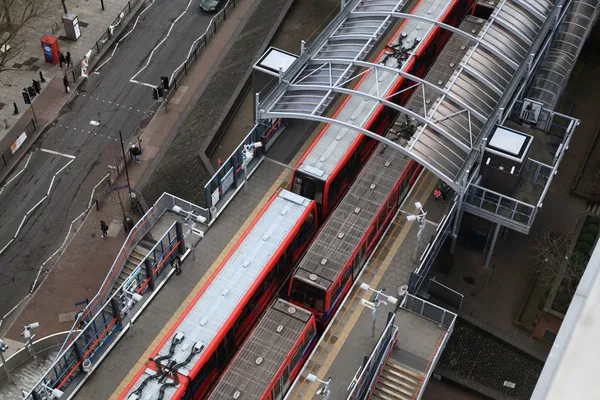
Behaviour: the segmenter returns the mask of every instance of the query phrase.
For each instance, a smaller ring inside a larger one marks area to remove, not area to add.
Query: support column
[[[148,258],[147,257],[144,261],[144,265],[147,277],[149,278],[149,281],[148,286],[151,291],[154,291],[155,287],[155,278],[152,272],[152,264]]]
[[[183,255],[185,252],[185,244],[183,232],[182,223],[180,222],[176,222],[175,228],[178,241],[180,241],[180,244],[177,251],[179,255]]]
[[[501,226],[498,222],[496,226],[492,240],[492,242],[488,251],[488,253],[486,257],[486,261],[484,267],[487,268],[489,267],[489,264],[491,260],[495,246],[499,233]]]

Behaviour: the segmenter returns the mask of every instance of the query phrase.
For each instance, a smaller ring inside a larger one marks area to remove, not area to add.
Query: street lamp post
[[[125,304],[125,311],[128,313],[132,310],[136,303],[140,302],[141,301],[143,297],[142,295],[138,293],[132,292],[126,289],[122,289],[124,293],[129,295],[130,296],[126,303]],[[130,322],[130,336],[135,336],[135,330],[134,326],[133,321],[132,319]]]
[[[380,304],[382,303],[387,305],[389,303],[393,305],[397,305],[398,299],[392,296],[387,296],[382,293],[386,290],[384,289],[377,290],[372,288],[366,283],[361,283],[359,288],[365,291],[371,291],[375,293],[375,297],[372,302],[368,301],[364,299],[361,299],[361,304],[366,307],[372,309],[372,337],[375,337],[375,329],[377,314]],[[385,296],[385,300],[381,300],[379,296]]]
[[[9,382],[14,384],[14,381],[10,373],[9,367],[8,366],[4,357],[4,352],[8,349],[8,345],[2,340],[0,338],[0,360],[3,364],[6,375],[9,381]]]
[[[24,329],[23,333],[20,335],[23,336],[25,340],[26,338],[26,347],[28,348],[29,352],[36,362],[37,363],[38,362],[37,355],[35,349],[33,345],[33,341],[35,338],[35,334],[32,334],[30,330],[38,328],[40,326],[38,322],[35,322],[25,326]]]
[[[421,240],[426,226],[426,218],[427,212],[423,208],[421,203],[417,201],[414,204],[416,208],[421,212],[417,215],[412,215],[410,214],[406,217],[408,221],[415,221],[415,220],[419,222],[419,229],[417,233],[417,245],[415,246],[414,259],[416,262],[418,259],[418,252],[420,245]]]
[[[249,144],[244,145],[244,148],[242,152],[242,164],[244,176],[244,193],[247,193],[247,166],[252,160],[254,156],[254,150],[262,147],[262,142],[254,142]]]
[[[324,385],[325,386],[321,388],[315,393],[320,396],[325,400],[328,400],[331,392],[329,388],[332,379],[331,377],[326,381],[324,381],[312,374],[307,374],[309,375],[305,378],[310,382],[318,382]]]

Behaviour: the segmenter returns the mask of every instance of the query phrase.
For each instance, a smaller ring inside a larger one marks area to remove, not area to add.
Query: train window
[[[387,215],[387,211],[386,209],[382,209],[380,213],[378,218],[377,225],[379,230],[383,229],[385,225],[384,223]]]
[[[303,345],[299,345],[296,350],[292,358],[291,365],[292,369],[296,368],[302,357],[304,347]]]
[[[280,379],[276,379],[278,380],[276,381],[272,392],[273,394],[273,398],[274,400],[278,400],[282,398],[281,394],[281,386]]]
[[[397,200],[397,192],[395,191],[393,191],[387,204],[387,207],[388,213],[392,211],[394,208],[396,204]]]
[[[332,293],[331,298],[331,305],[333,305],[337,300],[340,294],[342,289],[342,285],[341,281],[338,281],[333,288],[331,292]]]
[[[351,272],[352,272],[352,268],[351,267],[346,269],[342,278],[342,283],[343,281],[344,285],[350,280]]]
[[[373,227],[369,233],[368,240],[368,242],[369,246],[373,244],[373,241],[375,238],[377,230]]]
[[[345,165],[338,173],[332,181],[329,187],[328,196],[328,206],[331,208],[334,204],[335,201],[340,193],[342,187],[346,176],[348,171]]]
[[[296,172],[294,180],[292,187],[293,192],[302,196],[306,198],[315,200],[318,204],[322,204],[323,200],[323,182],[317,180],[312,178],[308,177],[302,173]]]
[[[289,386],[290,382],[290,366],[288,365],[284,368],[281,379],[282,383],[283,390],[281,391],[284,393],[286,392]]]
[[[307,347],[315,334],[315,330],[313,325],[311,323],[308,328],[304,338],[304,343]]]
[[[314,214],[310,213],[306,220],[302,225],[299,231],[294,240],[293,245],[293,251],[305,245],[314,230]]]
[[[325,297],[325,291],[306,282],[300,279],[293,279],[292,282],[291,298],[294,300],[320,312],[324,311]]]

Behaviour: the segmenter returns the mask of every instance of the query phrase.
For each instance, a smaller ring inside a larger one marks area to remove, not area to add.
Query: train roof
[[[354,252],[365,232],[373,221],[378,211],[411,159],[392,149],[387,149],[384,144],[379,144],[374,153],[364,167],[347,194],[325,224],[299,265],[294,275],[316,283],[327,289],[335,280]],[[448,41],[424,79],[431,82],[448,81],[467,50],[463,46],[466,39],[453,35]],[[405,106],[415,112],[422,112],[424,103],[422,90],[416,90]],[[483,21],[477,18],[468,16],[460,25],[458,29],[478,32],[483,26]],[[385,134],[391,140],[401,140],[402,121],[399,117],[393,127]],[[425,89],[425,104],[431,104],[439,94]]]
[[[321,180],[327,180],[347,153],[352,144],[356,140],[360,133],[352,129],[338,125],[329,125],[324,133],[310,150],[306,157],[297,169]],[[434,25],[429,22],[412,20],[406,20],[399,33],[394,38],[390,46],[394,47],[399,46],[410,54],[411,50],[416,51],[423,45],[425,36]],[[341,121],[350,122],[364,126],[371,117],[378,104],[366,102],[360,96],[352,96],[341,108],[336,119]],[[389,91],[398,78],[392,74],[381,74],[377,76],[374,72],[369,72],[356,90],[374,95],[379,90],[385,87],[385,92]],[[410,14],[428,17],[434,19],[440,19],[448,7],[455,0],[422,0]],[[331,84],[329,73],[323,74],[319,73],[322,68],[318,65],[313,65],[304,69],[296,79],[296,83],[303,85]],[[334,46],[334,40],[330,39],[315,58],[347,58],[347,56]],[[341,35],[364,34],[372,34],[373,22],[365,29],[365,20],[361,24],[354,21],[353,25],[349,24],[353,29],[346,27],[335,33]],[[410,57],[406,57],[402,64],[394,57],[388,57],[384,54],[377,62],[393,68],[398,68],[404,70]],[[344,78],[340,76],[346,67],[333,64],[331,68],[333,77],[343,83],[349,73]],[[371,11],[368,5],[358,6],[358,11]],[[321,105],[321,112],[334,98],[330,99]],[[382,4],[377,5],[373,4],[369,6],[381,8]],[[379,84],[374,84],[378,78]],[[285,102],[285,97],[279,104]],[[356,81],[348,82],[353,85]],[[389,4],[398,2],[394,0]],[[317,104],[311,105],[313,109]],[[359,18],[348,18],[352,20]]]
[[[174,327],[155,358],[168,355],[172,340],[177,335],[184,335],[183,341],[177,345],[173,356],[160,362],[165,366],[170,360],[179,363],[185,361],[195,345],[206,349],[233,314],[238,305],[270,261],[274,254],[281,246],[309,206],[311,201],[286,190],[281,190],[249,229],[230,255],[215,273],[194,300]],[[178,369],[179,374],[187,375],[205,351],[201,351]],[[145,388],[143,393],[153,393],[154,387],[150,385]],[[139,381],[130,391],[134,391],[143,379]]]
[[[267,311],[238,352],[228,368],[222,376],[207,400],[253,400],[260,399],[267,389],[281,366],[292,350],[305,329],[311,318],[311,313],[305,310],[278,298]],[[237,392],[239,393],[238,397],[233,396]]]

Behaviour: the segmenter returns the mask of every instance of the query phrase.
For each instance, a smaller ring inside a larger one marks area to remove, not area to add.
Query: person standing
[[[140,157],[141,152],[139,148],[133,144],[132,144],[130,148],[130,153],[135,161],[135,162],[139,164],[140,162],[139,155]]]
[[[108,227],[104,220],[101,220],[100,222],[100,226],[102,233],[102,237],[105,238],[108,236]]]
[[[72,63],[71,54],[72,53],[68,52],[67,51],[65,59],[67,68],[70,67],[72,67]]]
[[[66,65],[66,61],[65,57],[63,53],[59,51],[58,53],[59,63],[59,69],[63,69],[62,68],[64,62]]]
[[[67,78],[67,73],[65,70],[63,78],[63,83],[65,87],[65,92],[68,93],[70,92],[68,76]]]

